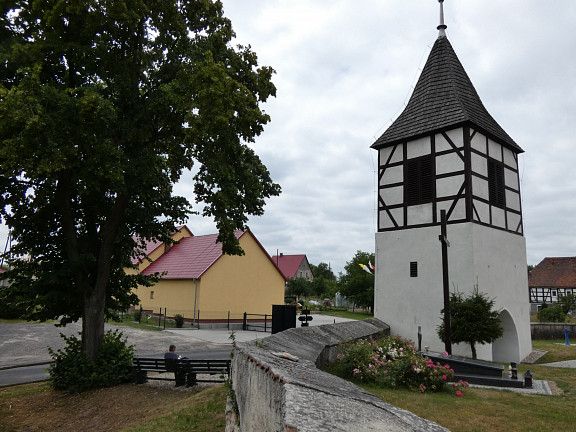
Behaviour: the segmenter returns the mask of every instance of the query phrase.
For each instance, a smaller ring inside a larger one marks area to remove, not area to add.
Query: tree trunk
[[[471,346],[472,356],[473,359],[477,359],[477,355],[475,345],[474,343],[470,343]]]
[[[114,244],[119,230],[120,224],[124,217],[124,213],[130,200],[126,194],[119,194],[119,195],[111,211],[102,235],[102,241],[98,258],[96,280],[93,289],[84,296],[84,315],[83,320],[82,343],[83,351],[87,353],[92,359],[96,359],[104,341],[104,335],[105,313],[107,290],[110,279],[111,267],[111,259],[114,253]]]
[[[84,310],[82,324],[82,349],[93,360],[97,358],[101,347],[104,341],[105,303],[105,288],[103,293],[96,286],[95,289],[85,295],[84,302]]]

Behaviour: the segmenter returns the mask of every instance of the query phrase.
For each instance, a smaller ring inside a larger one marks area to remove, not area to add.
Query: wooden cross
[[[441,234],[439,235],[439,239],[442,245],[442,258],[443,280],[444,308],[444,319],[445,341],[445,350],[448,354],[452,355],[451,344],[451,332],[450,309],[449,275],[448,256],[448,249],[450,243],[447,237],[447,221],[446,210],[441,210]]]

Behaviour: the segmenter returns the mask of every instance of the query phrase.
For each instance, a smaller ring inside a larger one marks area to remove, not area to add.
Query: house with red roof
[[[558,303],[559,297],[569,294],[576,294],[576,257],[546,257],[530,271],[528,280],[529,292],[531,307],[532,312],[536,312],[539,306],[545,303],[547,304]]]
[[[280,269],[286,279],[302,278],[312,282],[314,276],[307,258],[305,254],[295,255],[286,255],[281,253],[272,257],[273,260]]]
[[[241,318],[245,312],[251,314],[272,314],[272,305],[284,303],[284,291],[285,279],[282,273],[251,231],[237,231],[235,235],[245,253],[243,256],[232,256],[223,254],[221,244],[216,242],[218,234],[195,236],[187,227],[183,225],[171,237],[178,242],[170,245],[160,242],[151,242],[145,246],[148,259],[138,262],[138,271],[146,275],[159,274],[161,279],[151,287],[140,286],[136,291],[143,309],[154,312],[166,309],[167,316],[182,315],[187,319],[221,319],[231,315],[233,319]]]

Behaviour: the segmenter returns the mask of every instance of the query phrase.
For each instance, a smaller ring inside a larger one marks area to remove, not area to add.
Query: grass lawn
[[[126,318],[121,322],[109,321],[109,323],[118,326],[122,326],[126,327],[137,328],[145,330],[158,331],[163,331],[163,327],[159,327],[157,319],[148,321],[149,323],[144,322],[140,323]],[[175,327],[174,325],[169,325],[169,323],[166,323],[166,328]]]
[[[52,390],[44,383],[4,388],[0,389],[0,432],[11,432],[24,430],[69,432],[81,430],[109,430],[131,432],[143,432],[160,430],[167,432],[187,430],[211,432],[224,430],[226,389],[223,385],[189,391],[143,385],[137,386],[131,384],[75,395],[70,395]],[[543,363],[576,359],[576,346],[565,346],[562,341],[533,341],[534,348],[550,351],[535,365],[519,365],[520,373],[530,369],[536,380],[548,380],[556,391],[553,396],[521,394],[505,390],[471,388],[464,390],[464,397],[457,397],[450,393],[427,393],[398,389],[386,389],[369,386],[364,387],[385,401],[440,424],[453,431],[470,432],[572,432],[576,430],[576,369],[555,368],[541,365]]]
[[[122,321],[118,322],[111,320],[106,322],[118,326],[123,326],[155,331],[163,331],[164,321],[161,322],[161,326],[158,326],[158,318],[151,318],[149,319],[146,317],[141,320],[141,323],[136,322],[133,317],[129,315],[125,315]],[[29,324],[42,323],[39,321],[29,321],[18,319],[0,319],[0,324],[13,324],[24,323]],[[174,328],[176,327],[175,323],[170,321],[166,321],[166,328]],[[55,320],[49,320],[45,323],[55,323]]]
[[[360,320],[363,320],[369,318],[373,318],[373,315],[369,313],[363,312],[341,311],[323,311],[319,313],[323,314],[321,315],[334,316],[344,318]]]
[[[222,384],[204,388],[181,390],[170,387],[162,387],[130,384],[78,394],[69,394],[52,390],[45,382],[0,389],[0,432],[33,431],[55,431],[62,432],[95,431],[117,431],[134,432],[161,431],[165,432],[188,431],[219,432],[225,429],[225,407],[227,390]]]

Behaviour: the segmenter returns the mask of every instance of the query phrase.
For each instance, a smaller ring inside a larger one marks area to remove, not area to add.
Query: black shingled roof
[[[439,36],[432,49],[411,97],[405,109],[393,123],[371,147],[376,149],[453,126],[465,124],[470,122],[490,136],[518,153],[524,152],[500,126],[487,111],[447,38]]]

